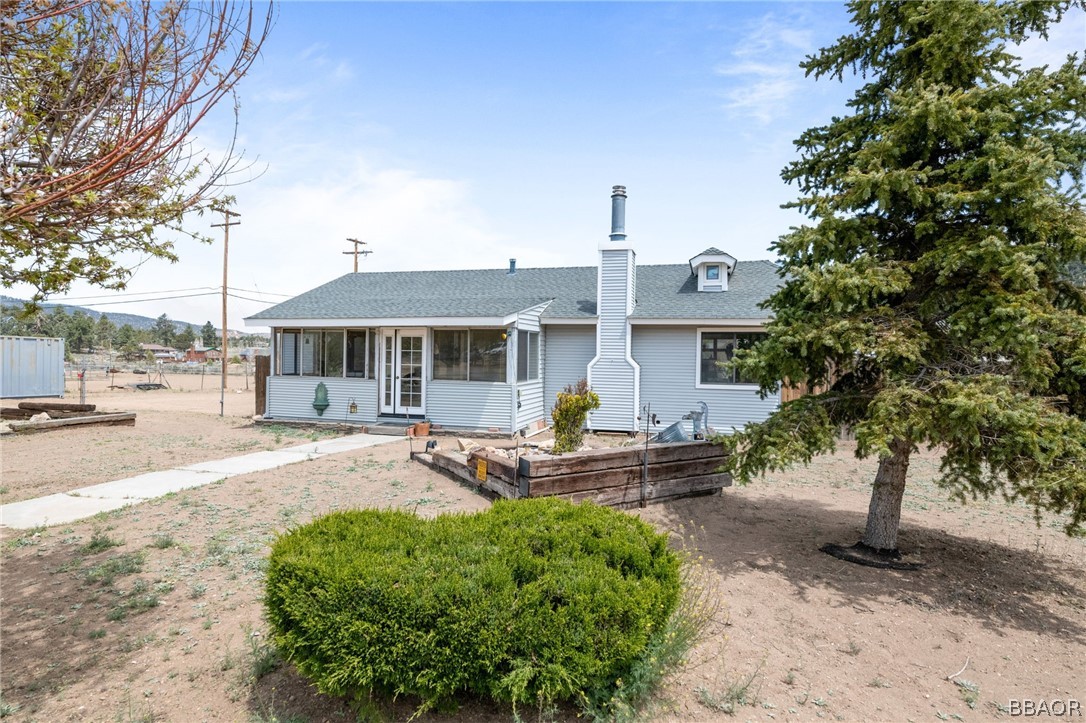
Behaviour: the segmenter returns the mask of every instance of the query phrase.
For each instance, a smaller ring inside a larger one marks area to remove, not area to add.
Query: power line
[[[64,297],[58,300],[50,300],[46,303],[58,303],[78,300],[101,299],[112,299],[121,296],[137,295],[160,294],[178,293],[191,291],[208,290],[217,291],[219,287],[204,286],[181,289],[162,290],[143,292],[118,292],[114,294],[76,297]]]
[[[263,299],[256,299],[238,295],[236,294],[228,293],[227,295],[232,298],[254,302],[261,303],[272,303],[267,300]]]
[[[106,302],[97,302],[80,304],[90,308],[106,305],[115,305],[132,304],[177,299],[216,295],[220,292],[215,291],[203,292],[205,293],[179,295],[140,299]],[[61,302],[49,302],[47,303],[61,305]]]
[[[261,295],[280,296],[285,298],[289,298],[296,295],[294,294],[283,294],[271,292],[265,292],[257,290],[232,287],[228,287],[228,290],[233,291],[239,291]]]

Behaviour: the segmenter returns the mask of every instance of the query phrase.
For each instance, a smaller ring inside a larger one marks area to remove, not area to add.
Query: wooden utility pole
[[[358,258],[360,254],[364,256],[374,252],[370,250],[360,250],[360,245],[366,245],[367,242],[358,240],[353,238],[346,238],[347,241],[354,244],[354,249],[351,251],[341,252],[345,255],[354,255],[354,272],[358,273]]]
[[[221,360],[220,416],[224,416],[224,407],[225,391],[227,383],[227,359],[228,337],[227,314],[227,293],[229,228],[234,225],[239,225],[241,221],[232,221],[230,217],[239,217],[239,214],[230,210],[224,206],[221,210],[224,216],[224,222],[220,224],[212,224],[213,227],[224,227],[223,283],[222,281],[222,337],[220,354]]]

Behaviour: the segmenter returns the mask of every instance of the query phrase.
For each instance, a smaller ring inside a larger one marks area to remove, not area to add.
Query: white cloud
[[[716,75],[731,79],[724,94],[726,108],[735,113],[752,117],[764,126],[787,111],[790,104],[804,92],[805,85],[803,72],[798,67],[799,60],[814,47],[811,30],[801,27],[807,21],[799,14],[794,12],[784,16],[777,12],[771,12],[756,20],[741,38],[732,52],[729,60],[719,64],[715,69]]]

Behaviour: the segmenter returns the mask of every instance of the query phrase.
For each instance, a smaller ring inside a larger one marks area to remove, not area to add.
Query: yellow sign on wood
[[[485,459],[477,459],[477,464],[476,475],[477,479],[481,482],[485,482],[487,477],[487,463]]]

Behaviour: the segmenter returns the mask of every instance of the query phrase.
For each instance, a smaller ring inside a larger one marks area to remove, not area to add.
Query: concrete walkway
[[[17,529],[28,529],[40,526],[64,524],[182,490],[200,486],[235,476],[279,467],[329,455],[402,440],[404,437],[357,434],[270,451],[263,451],[225,459],[209,461],[80,488],[64,493],[59,493],[0,506],[0,525]]]

